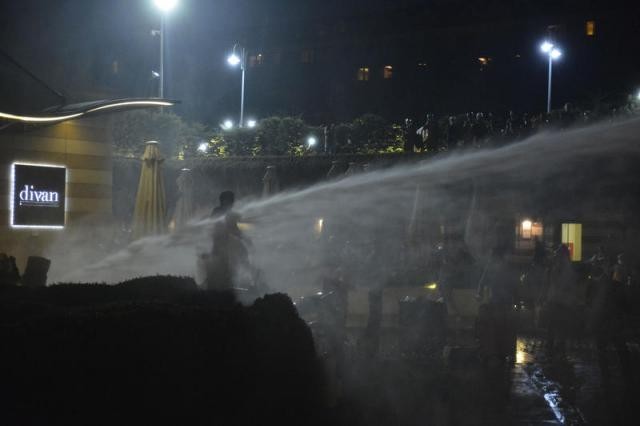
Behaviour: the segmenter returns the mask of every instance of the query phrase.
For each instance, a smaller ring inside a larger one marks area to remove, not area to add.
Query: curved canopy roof
[[[85,101],[78,103],[68,103],[65,97],[46,83],[4,51],[0,50],[0,107],[0,130],[16,123],[39,125],[58,123],[67,120],[104,113],[130,109],[174,106],[177,102],[173,100],[157,98],[122,98]]]
[[[17,114],[0,111],[0,120],[33,124],[52,124],[72,119],[104,113],[130,109],[156,107],[163,107],[176,105],[177,101],[167,99],[155,98],[126,98],[122,99],[100,100],[67,105],[53,109],[49,109],[37,114]]]

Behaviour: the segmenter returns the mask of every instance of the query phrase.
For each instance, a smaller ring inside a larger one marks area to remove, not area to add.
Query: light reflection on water
[[[516,364],[525,364],[533,362],[533,358],[531,354],[527,350],[526,341],[522,338],[518,338],[516,342]]]
[[[532,383],[544,399],[547,405],[555,417],[558,423],[565,425],[579,426],[587,424],[579,408],[567,399],[561,383],[548,375],[546,369],[550,366],[535,357],[537,344],[533,340],[523,337],[518,337],[516,344],[516,364],[524,365],[524,368]]]

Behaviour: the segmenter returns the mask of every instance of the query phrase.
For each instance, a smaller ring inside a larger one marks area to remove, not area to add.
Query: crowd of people
[[[491,251],[485,264],[479,266],[478,275],[463,273],[476,263],[462,242],[450,241],[440,250],[440,257],[429,267],[436,273],[439,291],[450,315],[458,316],[451,290],[466,280],[477,283],[477,297],[480,309],[476,325],[482,354],[488,359],[508,359],[515,347],[514,307],[519,307],[522,301],[530,311],[537,313],[536,326],[547,330],[546,343],[548,356],[564,355],[566,342],[571,338],[591,335],[595,340],[603,373],[607,374],[606,349],[610,343],[616,348],[623,370],[629,369],[629,358],[625,341],[625,331],[629,314],[628,296],[633,289],[633,274],[622,252],[611,258],[602,246],[593,257],[582,263],[572,262],[568,245],[560,244],[552,250],[536,237],[529,267],[514,263],[511,258],[511,251],[506,244],[496,246]],[[232,192],[226,191],[220,194],[220,204],[212,213],[212,218],[217,219],[213,228],[212,250],[205,260],[207,270],[205,287],[209,289],[237,291],[259,283],[259,273],[251,264],[248,250],[252,243],[238,227],[239,215],[233,211],[234,197]],[[336,319],[333,329],[344,327],[347,309],[346,282],[338,262],[324,280],[322,294],[332,295]],[[382,293],[373,291],[370,295],[370,322],[367,329],[374,342],[381,326],[372,326],[381,315],[375,308],[381,309]],[[343,262],[353,260],[343,251],[337,250]],[[249,274],[244,281],[238,277],[245,270]]]
[[[566,345],[569,340],[589,336],[594,340],[602,375],[605,380],[610,376],[606,351],[610,344],[615,348],[622,372],[628,373],[631,367],[627,343],[629,329],[634,325],[628,320],[632,317],[631,300],[635,288],[633,273],[626,261],[624,252],[610,257],[602,246],[588,261],[580,263],[572,262],[568,245],[559,244],[551,253],[540,240],[536,240],[532,263],[524,274],[506,260],[504,251],[493,250],[478,285],[478,297],[482,302],[479,315],[480,341],[483,350],[488,357],[509,357],[514,347],[514,341],[508,341],[509,336],[514,337],[512,312],[520,300],[528,297],[527,304],[532,311],[536,312],[536,323],[539,329],[546,330],[546,355],[550,358],[566,356]],[[517,286],[518,281],[525,286]]]
[[[442,114],[426,113],[420,116],[408,117],[399,122],[391,123],[376,114],[366,114],[349,123],[321,125],[316,131],[321,141],[313,148],[310,144],[308,152],[322,152],[326,154],[421,152],[431,153],[461,148],[476,148],[498,146],[525,138],[545,129],[554,130],[576,127],[597,123],[608,122],[638,115],[640,111],[640,99],[632,98],[627,103],[613,107],[602,107],[592,110],[580,108],[568,103],[548,113],[518,113],[511,110],[505,113],[485,112],[469,112],[457,114]]]
[[[606,119],[612,120],[637,114],[637,106],[631,103],[622,107],[598,112],[579,109],[568,103],[561,109],[545,113],[532,114],[528,113],[516,114],[512,110],[503,116],[489,112],[468,112],[463,114],[439,116],[427,113],[424,119],[417,119],[405,118],[403,128],[406,143],[405,152],[410,151],[425,152],[444,151],[461,147],[475,147],[494,146],[525,138],[545,128],[553,129],[566,128],[593,123]]]

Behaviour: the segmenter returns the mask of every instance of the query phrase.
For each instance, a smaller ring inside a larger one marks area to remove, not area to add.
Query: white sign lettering
[[[23,190],[19,192],[20,206],[27,206],[50,207],[59,207],[59,194],[55,191],[42,191],[35,189],[33,185],[25,185]]]

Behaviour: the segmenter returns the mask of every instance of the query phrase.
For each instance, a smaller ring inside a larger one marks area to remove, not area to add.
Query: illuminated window
[[[536,238],[541,241],[543,240],[543,233],[544,229],[542,223],[533,221],[529,219],[523,219],[516,227],[516,249],[523,249],[528,250],[534,248],[535,240]]]
[[[570,255],[572,261],[582,261],[582,224],[576,223],[562,223],[562,243],[567,245],[569,249]]]
[[[119,62],[116,60],[115,59],[112,63],[112,73],[114,74],[118,74],[119,72]]]
[[[530,239],[532,235],[532,229],[533,223],[529,220],[523,220],[521,224],[521,237],[524,239]]]
[[[368,81],[369,79],[369,68],[367,67],[362,67],[358,69],[357,77],[358,81]]]
[[[393,75],[393,66],[389,65],[385,65],[383,69],[383,78],[386,79],[391,79]]]
[[[543,233],[543,227],[542,223],[538,222],[532,222],[530,219],[526,219],[521,222],[520,227],[520,237],[523,239],[530,239],[534,237],[542,237]]]
[[[537,222],[533,222],[531,231],[531,235],[534,237],[542,238],[544,229],[542,223]]]
[[[585,31],[587,36],[595,36],[595,21],[591,20],[590,21],[586,21],[585,27]]]
[[[480,71],[483,71],[489,64],[492,60],[492,58],[488,57],[478,57],[477,59],[480,65]]]
[[[301,52],[301,62],[306,64],[310,64],[314,63],[315,58],[314,51],[310,49],[306,49]]]

